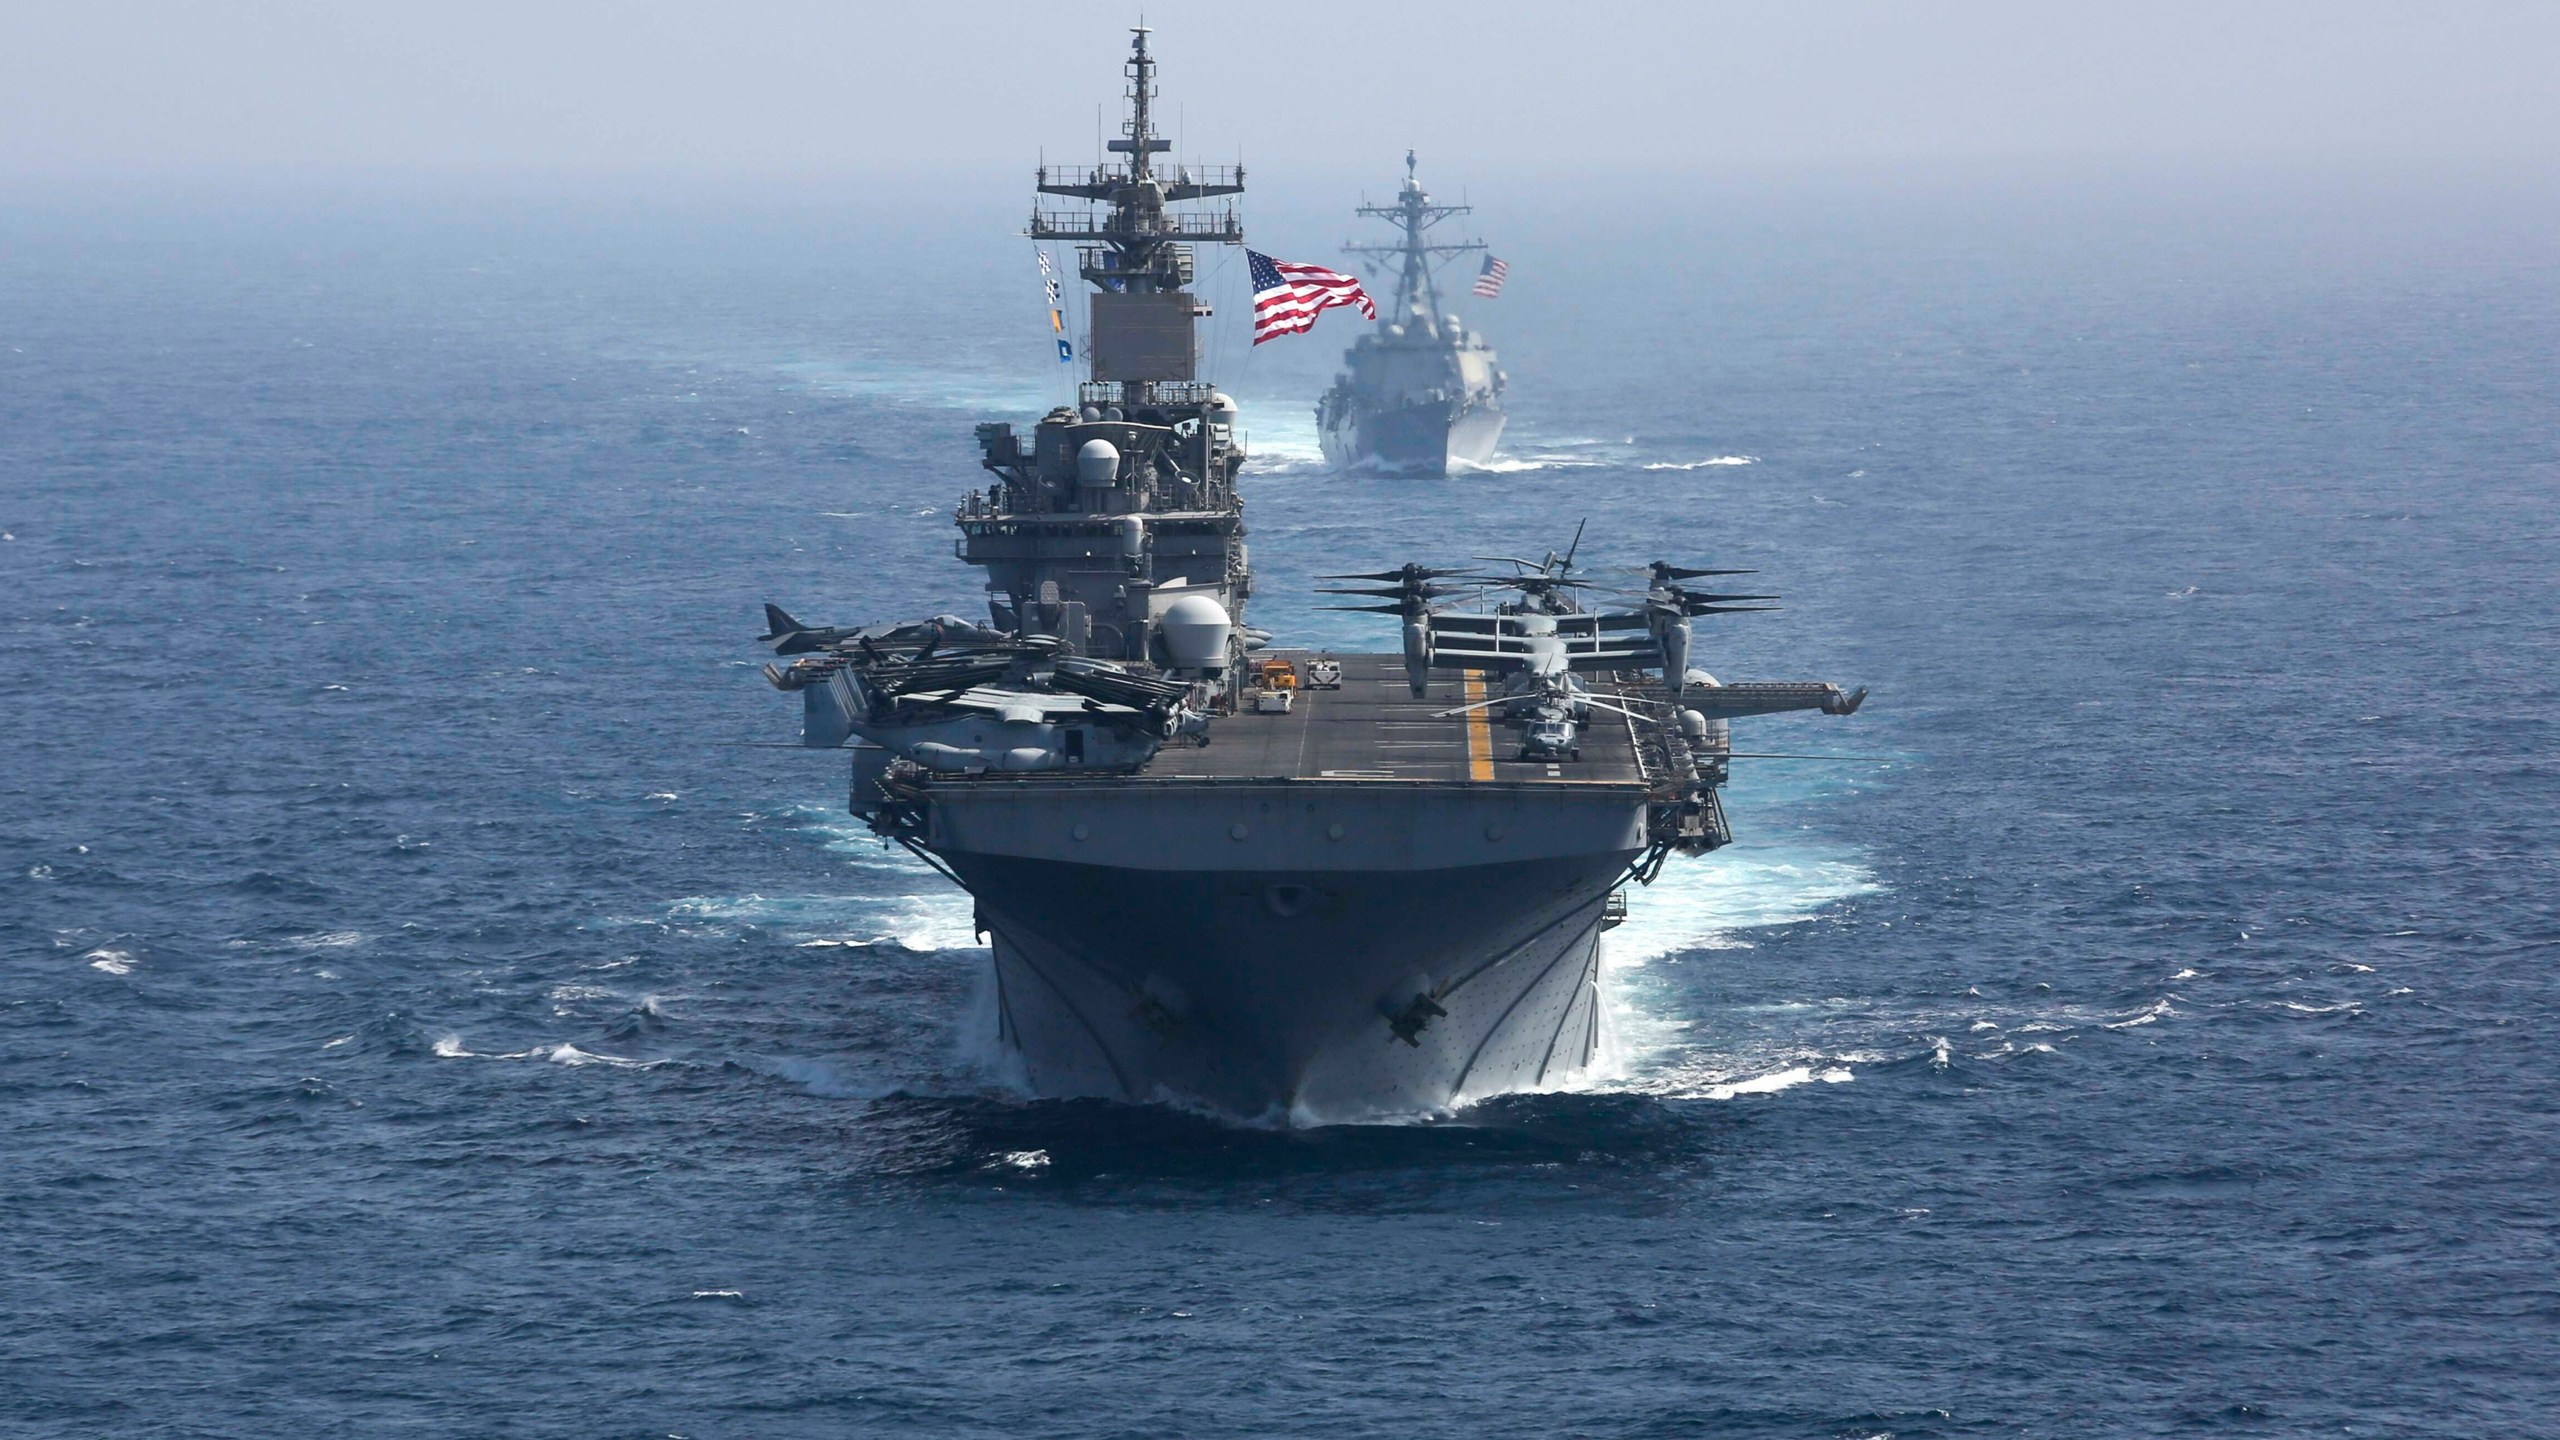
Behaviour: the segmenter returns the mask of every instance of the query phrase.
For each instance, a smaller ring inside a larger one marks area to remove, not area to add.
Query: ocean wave
[[[514,1052],[480,1052],[469,1049],[457,1034],[448,1033],[437,1038],[431,1046],[432,1053],[439,1058],[511,1061],[543,1061],[572,1067],[598,1065],[621,1069],[652,1069],[679,1063],[673,1060],[624,1057],[585,1050],[573,1043],[538,1045]]]
[[[549,998],[556,1002],[567,1003],[615,998],[618,993],[606,987],[569,983],[556,985],[548,992]]]
[[[1643,464],[1640,468],[1647,471],[1691,471],[1706,468],[1744,466],[1758,463],[1758,457],[1745,455],[1725,455],[1684,462],[1650,462]]]
[[[1653,885],[1632,890],[1629,918],[1604,940],[1602,972],[1603,1046],[1586,1086],[1680,1097],[1713,1096],[1736,1075],[1814,1066],[1816,1056],[1784,1037],[1778,1053],[1749,1054],[1772,1038],[1701,1041],[1693,994],[1673,981],[1676,972],[1648,973],[1661,962],[1682,954],[1752,948],[1749,932],[1811,921],[1837,902],[1883,889],[1853,849],[1813,845],[1757,845],[1728,849],[1710,861],[1667,869]],[[1800,1035],[1799,1022],[1787,1021],[1783,1036]]]
[[[2024,1044],[2005,1042],[1995,1049],[1975,1053],[1971,1058],[1987,1062],[1998,1061],[2026,1055],[2058,1053],[2054,1045],[2041,1042],[2029,1042]]]
[[[1749,1060],[1700,1054],[1673,1064],[1662,1065],[1596,1088],[1669,1100],[1700,1100],[1721,1102],[1749,1096],[1774,1094],[1811,1083],[1842,1084],[1855,1079],[1849,1056],[1776,1055]]]
[[[1809,1066],[1796,1066],[1774,1073],[1713,1086],[1704,1093],[1704,1099],[1727,1100],[1745,1095],[1772,1094],[1807,1083],[1847,1083],[1853,1078],[1851,1071],[1843,1067],[1829,1067],[1817,1072]]]
[[[285,943],[292,947],[309,950],[330,950],[354,948],[364,943],[364,937],[359,931],[341,930],[289,936]]]
[[[1570,456],[1536,455],[1516,455],[1496,458],[1482,463],[1452,461],[1450,468],[1453,473],[1472,473],[1505,475],[1564,469],[1597,468],[1609,464],[1608,460]]]
[[[849,890],[842,895],[782,897],[693,897],[675,904],[696,907],[689,917],[721,922],[740,921],[779,931],[808,949],[892,946],[917,953],[984,948],[977,934],[974,901],[913,855],[884,843],[874,831],[838,808],[802,801],[751,819],[783,822],[813,837],[851,873]]]
[[[610,1055],[585,1050],[574,1044],[563,1043],[543,1052],[541,1057],[552,1063],[572,1066],[601,1065],[624,1069],[650,1069],[677,1062],[667,1060],[648,1060]]]
[[[1607,955],[1612,965],[1631,966],[1683,950],[1749,948],[1749,942],[1731,932],[1805,922],[1841,900],[1879,892],[1883,887],[1850,849],[1809,846],[1733,847],[1702,863],[1668,868],[1652,886],[1631,887],[1628,920],[1608,936]]]
[[[2118,1021],[2103,1023],[2101,1028],[2112,1030],[2123,1030],[2155,1023],[2162,1019],[2174,1017],[2177,1013],[2165,997],[2132,1017]]]
[[[669,903],[662,923],[683,931],[749,929],[768,932],[798,948],[896,950],[919,954],[984,948],[977,935],[974,905],[965,893],[952,889],[919,865],[900,878],[944,887],[932,890],[814,895],[693,896]]]

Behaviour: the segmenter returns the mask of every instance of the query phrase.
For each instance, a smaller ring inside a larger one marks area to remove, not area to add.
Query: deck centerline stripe
[[[1474,709],[1466,713],[1466,730],[1469,770],[1469,778],[1474,781],[1489,781],[1494,778],[1489,713],[1487,709]],[[1487,699],[1482,671],[1465,671],[1464,687],[1466,700],[1470,704]]]

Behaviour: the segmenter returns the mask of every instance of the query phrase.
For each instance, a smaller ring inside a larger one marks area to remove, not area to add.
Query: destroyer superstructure
[[[1482,241],[1445,239],[1433,233],[1445,220],[1470,213],[1470,206],[1438,203],[1419,183],[1415,153],[1407,151],[1407,174],[1391,205],[1360,205],[1355,214],[1388,222],[1397,234],[1392,244],[1351,244],[1344,248],[1393,275],[1395,299],[1343,355],[1344,368],[1318,402],[1317,419],[1323,454],[1334,467],[1433,476],[1491,461],[1506,421],[1501,402],[1506,379],[1482,333],[1470,330],[1454,311],[1444,311],[1435,271],[1447,257],[1484,251]]]
[[[1602,593],[1568,553],[1500,572],[1414,565],[1365,573],[1352,594],[1401,621],[1401,653],[1325,655],[1266,647],[1240,620],[1252,586],[1236,479],[1246,463],[1233,404],[1198,378],[1190,245],[1241,241],[1233,210],[1175,210],[1239,193],[1241,173],[1157,168],[1152,61],[1143,29],[1132,46],[1128,118],[1109,162],[1069,176],[1043,170],[1040,191],[1088,208],[1034,210],[1033,235],[1079,243],[1079,272],[1092,286],[1089,381],[1024,435],[1002,422],[978,427],[981,463],[996,479],[958,506],[959,556],[987,571],[987,621],[948,616],[870,627],[813,628],[769,606],[770,679],[803,699],[803,744],[852,749],[852,809],[971,893],[994,962],[996,1036],[1040,1093],[1199,1103],[1233,1114],[1325,1119],[1420,1111],[1586,1075],[1600,1047],[1600,934],[1668,857],[1723,844],[1724,720],[1785,709],[1854,710],[1860,697],[1827,685],[1720,686],[1687,668],[1691,620],[1741,599],[1683,589],[1692,572],[1661,565],[1625,608],[1586,611],[1576,597]]]

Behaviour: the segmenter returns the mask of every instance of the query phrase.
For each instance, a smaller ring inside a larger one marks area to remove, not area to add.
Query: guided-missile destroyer
[[[812,627],[768,606],[769,680],[802,700],[803,745],[851,750],[852,811],[967,891],[992,952],[995,1037],[1038,1093],[1191,1104],[1245,1117],[1321,1120],[1433,1111],[1499,1092],[1565,1085],[1589,1073],[1601,1048],[1601,935],[1673,854],[1704,854],[1730,838],[1720,803],[1731,718],[1785,710],[1854,711],[1863,695],[1826,684],[1720,685],[1690,667],[1691,624],[1764,597],[1698,592],[1686,582],[1714,572],[1658,564],[1611,609],[1607,584],[1565,554],[1372,569],[1332,592],[1395,620],[1402,646],[1372,655],[1274,649],[1242,620],[1252,586],[1238,478],[1247,461],[1233,403],[1197,376],[1192,246],[1240,243],[1240,170],[1166,167],[1153,125],[1154,63],[1140,29],[1128,61],[1128,113],[1105,164],[1040,174],[1030,234],[1077,245],[1078,273],[1090,286],[1090,375],[1076,397],[1030,425],[980,424],[975,439],[990,482],[956,507],[959,558],[986,571],[988,617]]]
[[[1507,419],[1500,403],[1506,380],[1487,341],[1453,312],[1445,312],[1434,274],[1444,257],[1486,250],[1482,241],[1444,239],[1431,233],[1445,220],[1470,213],[1470,206],[1437,203],[1418,181],[1416,156],[1407,151],[1407,172],[1392,205],[1360,205],[1355,214],[1388,222],[1397,232],[1393,244],[1347,244],[1345,252],[1365,257],[1394,276],[1395,300],[1344,354],[1344,368],[1318,402],[1317,420],[1324,456],[1336,468],[1433,477],[1490,461]]]

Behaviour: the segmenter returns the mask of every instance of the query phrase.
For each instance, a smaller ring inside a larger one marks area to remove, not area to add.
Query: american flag
[[[1248,249],[1249,268],[1254,292],[1255,345],[1280,335],[1310,331],[1319,312],[1332,306],[1357,305],[1365,317],[1375,320],[1377,313],[1374,302],[1354,278],[1319,267],[1278,261]]]
[[[1499,296],[1508,272],[1508,264],[1488,253],[1481,270],[1473,285],[1472,292],[1475,296],[1491,299]]]

